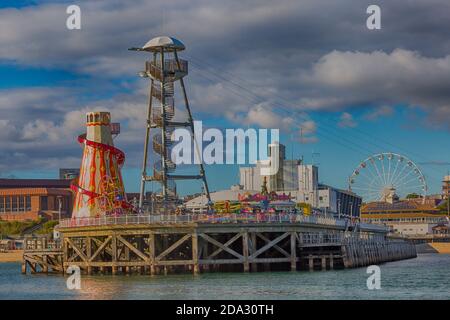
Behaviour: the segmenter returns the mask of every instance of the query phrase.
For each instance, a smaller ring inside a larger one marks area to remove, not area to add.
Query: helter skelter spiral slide
[[[78,137],[78,142],[84,146],[79,178],[72,183],[71,187],[75,194],[75,198],[72,218],[97,217],[105,215],[119,215],[135,210],[127,201],[120,170],[125,160],[125,154],[114,146],[111,131],[111,118],[109,112],[90,112],[86,114],[86,122],[87,132]]]

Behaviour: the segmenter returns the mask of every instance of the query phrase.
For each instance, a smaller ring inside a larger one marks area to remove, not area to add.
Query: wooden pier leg
[[[296,245],[296,232],[291,232],[291,240],[290,242],[291,246],[290,251],[291,249],[291,271],[296,271],[297,269],[297,264]]]
[[[314,259],[312,255],[310,254],[308,257],[309,267],[309,271],[314,271]]]
[[[150,266],[150,275],[153,275],[151,276],[155,275],[155,265],[152,263]]]
[[[332,252],[329,256],[329,262],[330,270],[333,270],[334,268],[334,256]]]
[[[113,265],[111,269],[111,271],[112,275],[116,275],[117,273],[117,266],[115,265]]]
[[[321,263],[322,271],[326,271],[326,256],[322,255],[324,256],[321,256]]]
[[[252,244],[250,254],[253,254],[257,249],[257,239],[256,234],[257,233],[253,232],[249,234],[251,235],[250,236],[251,244]],[[252,272],[256,272],[258,271],[258,267],[257,263],[252,263],[250,264],[251,270]]]
[[[42,268],[42,272],[46,274],[48,273],[48,257],[47,255],[43,255],[42,257],[43,263]]]
[[[92,255],[92,244],[91,237],[87,237],[86,240],[86,254],[88,259],[90,259]],[[90,262],[88,262],[87,269],[86,268],[87,275],[91,275],[92,273],[92,265],[91,267]]]
[[[341,246],[341,254],[343,262],[344,268],[348,268],[348,258],[349,260],[348,254],[348,250],[347,250],[345,245]]]
[[[154,233],[150,233],[149,236],[149,245],[150,263],[150,275],[155,275],[155,235]]]
[[[112,236],[111,242],[112,256],[112,271],[111,269],[112,275],[116,275],[117,273],[117,264],[116,266],[117,260],[117,238],[115,234],[113,235]]]
[[[62,271],[63,269],[63,274],[66,274],[66,264],[68,260],[68,247],[67,242],[65,237],[62,238],[63,248],[63,259],[62,264],[63,266]]]
[[[36,268],[37,264],[32,262],[33,263],[29,263],[30,268],[30,272],[31,274],[35,274],[37,272]]]
[[[21,270],[22,274],[26,274],[27,272],[27,263],[25,259],[22,261],[22,263]]]
[[[248,243],[249,243],[248,238],[248,231],[245,231],[243,234],[242,238],[243,244],[243,262],[244,272],[249,272],[249,262],[248,258],[249,254],[249,250]]]
[[[209,242],[205,241],[204,242],[202,253],[203,258],[204,257],[208,257],[209,252],[208,249],[208,243]],[[203,270],[208,271],[210,270],[210,268],[209,264],[205,264],[203,265],[202,266]]]
[[[192,235],[192,256],[193,266],[192,264],[194,274],[199,274],[199,266],[198,247],[198,235],[195,231]]]

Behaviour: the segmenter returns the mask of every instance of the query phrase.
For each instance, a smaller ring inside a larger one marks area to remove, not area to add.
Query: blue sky
[[[442,31],[448,27],[448,21],[442,19],[439,10],[414,2],[402,8],[401,1],[381,3],[386,12],[383,29],[376,34],[365,30],[364,2],[344,1],[349,10],[319,1],[286,2],[286,6],[273,10],[273,2],[261,2],[259,10],[252,11],[252,5],[235,3],[228,6],[214,1],[195,1],[188,7],[143,0],[129,6],[117,1],[78,1],[82,9],[82,30],[69,31],[65,27],[67,1],[3,1],[0,5],[0,127],[5,134],[1,140],[0,175],[4,177],[56,177],[59,167],[78,167],[82,150],[74,138],[83,131],[82,115],[88,110],[99,109],[111,111],[113,119],[121,122],[123,132],[116,140],[116,145],[127,152],[127,160],[123,170],[127,191],[137,192],[142,152],[147,83],[136,76],[146,57],[126,50],[164,32],[180,38],[189,48],[181,55],[191,61],[190,74],[186,79],[194,117],[203,120],[207,126],[222,128],[281,128],[288,155],[311,164],[313,152],[320,167],[320,181],[345,189],[348,176],[362,159],[379,152],[398,152],[413,160],[424,172],[431,192],[439,193],[442,178],[450,168],[450,119],[448,87],[450,83],[450,42]],[[207,166],[208,181],[212,190],[224,189],[238,182],[238,165]],[[200,191],[198,183],[179,183],[179,191],[183,194]],[[326,4],[337,15],[324,20],[322,6]],[[200,18],[208,28],[204,28],[193,22]],[[422,35],[423,42],[411,38],[415,33]],[[301,126],[306,139],[299,142]],[[182,107],[181,99],[176,99],[178,107]]]

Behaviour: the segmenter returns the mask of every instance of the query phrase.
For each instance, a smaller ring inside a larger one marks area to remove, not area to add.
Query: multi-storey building
[[[301,160],[289,160],[285,159],[285,146],[279,143],[279,169],[277,173],[273,175],[266,176],[268,189],[271,191],[291,193],[297,202],[310,204],[312,207],[321,209],[329,214],[337,215],[344,215],[359,216],[362,199],[354,193],[324,185],[319,184],[319,170],[317,166],[304,164]],[[240,184],[243,190],[261,190],[264,177],[261,173],[261,169],[263,165],[262,161],[258,161],[254,167],[240,167]],[[272,148],[269,147],[269,156],[272,156]]]

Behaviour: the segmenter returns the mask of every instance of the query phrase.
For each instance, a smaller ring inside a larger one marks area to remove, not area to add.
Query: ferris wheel
[[[397,197],[403,198],[411,194],[424,199],[428,189],[425,178],[418,166],[413,161],[402,155],[394,153],[379,153],[371,156],[360,163],[358,167],[354,170],[349,179],[349,190],[354,192],[362,196],[364,202],[379,201],[388,201]]]

